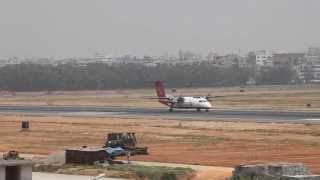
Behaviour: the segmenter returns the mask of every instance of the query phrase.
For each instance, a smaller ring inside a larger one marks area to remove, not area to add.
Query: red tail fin
[[[158,97],[166,97],[165,91],[162,81],[156,81],[155,84],[156,92]]]

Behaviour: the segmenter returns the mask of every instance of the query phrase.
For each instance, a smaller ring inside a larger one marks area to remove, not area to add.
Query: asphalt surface
[[[240,110],[212,109],[208,112],[203,111],[197,112],[194,110],[188,110],[176,109],[172,112],[169,112],[167,108],[137,108],[115,107],[101,107],[69,106],[0,106],[0,114],[10,114],[33,115],[46,115],[51,116],[55,115],[62,116],[72,116],[95,117],[133,117],[162,118],[180,120],[192,120],[215,121],[243,121],[266,122],[280,122],[303,123],[320,123],[320,112],[310,112],[288,111],[260,110]]]
[[[58,174],[48,173],[33,172],[32,177],[33,175],[33,180],[92,180],[95,178],[90,176],[70,175]],[[100,180],[124,180],[126,179],[114,178],[103,178]]]

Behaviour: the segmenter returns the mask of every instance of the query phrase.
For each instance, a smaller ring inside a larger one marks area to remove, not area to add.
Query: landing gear
[[[207,109],[204,111],[209,112],[209,109]]]
[[[199,108],[197,108],[197,112],[201,112],[201,109]]]
[[[169,112],[173,112],[173,104],[170,104],[169,108]]]

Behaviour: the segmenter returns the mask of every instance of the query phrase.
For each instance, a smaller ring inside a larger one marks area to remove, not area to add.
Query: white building
[[[32,180],[32,172],[33,162],[28,160],[0,160],[0,180]]]
[[[261,50],[262,51],[258,51],[254,54],[256,54],[256,64],[258,67],[265,66],[273,66],[273,60],[272,62],[273,53],[269,51]]]

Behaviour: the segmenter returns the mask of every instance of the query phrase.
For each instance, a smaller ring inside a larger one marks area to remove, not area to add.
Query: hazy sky
[[[0,57],[17,56],[46,56],[59,57],[88,56],[97,51],[115,55],[125,53],[138,54],[153,54],[160,55],[166,52],[176,53],[180,49],[205,53],[211,51],[222,53],[228,53],[242,51],[265,49],[274,50],[302,51],[311,46],[320,46],[320,0],[0,0]]]

